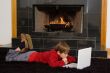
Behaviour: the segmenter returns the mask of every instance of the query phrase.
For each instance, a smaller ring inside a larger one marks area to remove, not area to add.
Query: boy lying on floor
[[[22,53],[19,52],[14,50],[10,49],[6,56],[6,61],[24,61],[33,62],[37,62],[46,63],[50,65],[48,66],[55,67],[60,67],[64,66],[64,65],[69,63],[74,62],[76,61],[75,57],[70,56],[68,55],[70,48],[69,46],[66,42],[62,41],[64,42],[59,42],[54,48],[48,51],[42,52],[30,51]]]

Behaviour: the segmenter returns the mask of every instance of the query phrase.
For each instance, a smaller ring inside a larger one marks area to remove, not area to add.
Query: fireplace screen
[[[69,32],[82,33],[83,29],[83,20],[84,22],[83,17],[84,6],[80,5],[33,5],[34,13],[33,11],[34,18],[35,32],[54,32],[58,31]]]

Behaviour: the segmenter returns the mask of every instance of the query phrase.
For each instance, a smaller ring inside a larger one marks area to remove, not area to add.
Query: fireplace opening
[[[34,13],[34,22],[35,26],[34,29],[35,27],[35,32],[54,32],[58,31],[69,32],[82,33],[83,31],[83,23],[84,19],[83,21],[84,10],[84,6],[82,5],[33,5]]]

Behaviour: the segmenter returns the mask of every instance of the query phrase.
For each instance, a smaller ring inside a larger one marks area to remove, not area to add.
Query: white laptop
[[[82,69],[91,65],[91,54],[92,48],[90,47],[88,48],[86,48],[78,50],[78,62],[76,63],[72,63],[62,66],[68,68],[73,68]]]

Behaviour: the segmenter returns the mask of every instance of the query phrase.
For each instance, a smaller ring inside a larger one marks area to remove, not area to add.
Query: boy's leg
[[[14,50],[10,49],[9,50],[5,58],[6,61],[13,61],[13,60],[18,54],[19,53]]]
[[[14,58],[15,61],[28,61],[28,59],[31,53],[36,51],[28,51],[30,52],[21,53]]]
[[[29,56],[32,52],[36,52],[35,51],[31,51],[23,53],[16,52],[15,50],[10,49],[6,56],[6,61],[28,61]]]

